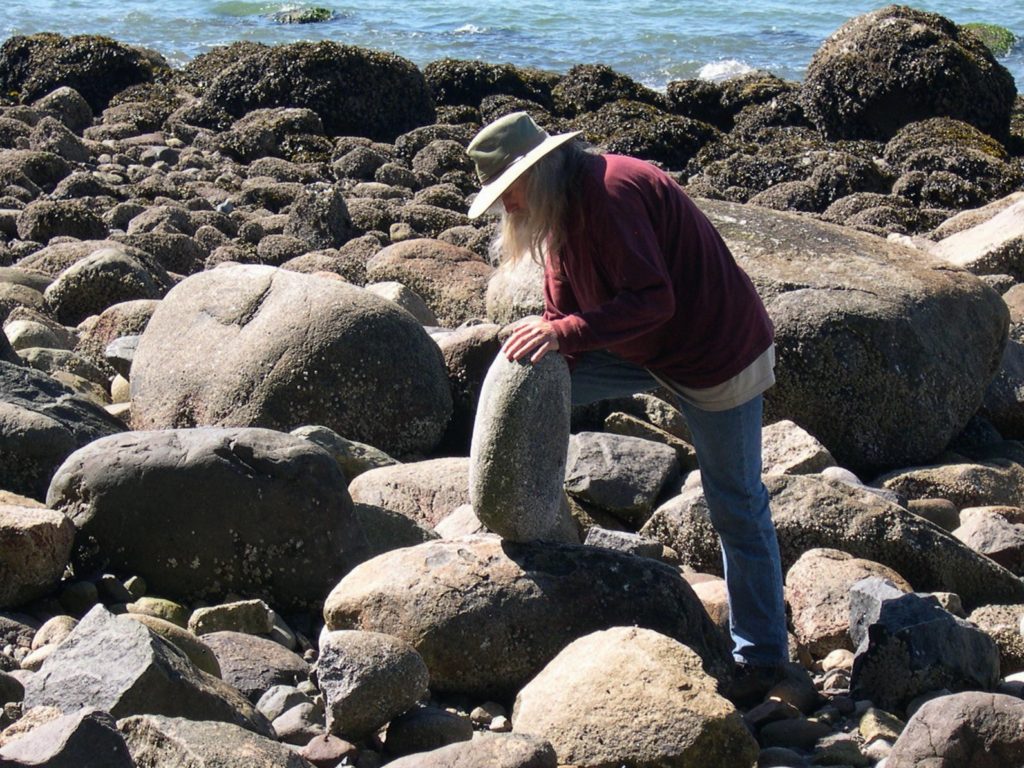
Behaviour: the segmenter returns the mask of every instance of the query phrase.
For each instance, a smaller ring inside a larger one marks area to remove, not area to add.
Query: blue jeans
[[[680,398],[676,398],[691,431],[712,524],[720,538],[730,610],[730,628],[735,659],[752,664],[777,664],[788,660],[788,650],[780,553],[769,507],[769,497],[761,477],[761,437],[763,398],[760,394],[748,402],[726,411],[704,411]],[[660,386],[647,370],[604,351],[582,354],[572,374],[572,402],[576,405],[648,391]]]

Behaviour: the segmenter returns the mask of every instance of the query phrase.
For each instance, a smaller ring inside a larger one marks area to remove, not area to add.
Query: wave
[[[712,81],[720,81],[755,71],[755,68],[737,59],[727,59],[708,63],[701,67],[698,73],[697,78]]]

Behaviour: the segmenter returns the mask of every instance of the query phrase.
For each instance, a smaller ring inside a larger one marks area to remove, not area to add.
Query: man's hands
[[[534,365],[549,352],[558,350],[559,346],[558,340],[550,322],[539,318],[527,318],[517,324],[509,337],[504,344],[501,351],[509,361],[517,361],[529,355],[529,362]]]

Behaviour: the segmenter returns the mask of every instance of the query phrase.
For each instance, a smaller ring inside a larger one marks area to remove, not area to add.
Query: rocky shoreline
[[[446,58],[419,69],[398,56],[331,43],[223,46],[174,71],[158,54],[99,37],[17,36],[0,45],[0,734],[0,766],[488,766],[866,766],[967,765],[982,749],[1008,765],[1023,760],[1024,662],[1024,100],[982,41],[939,16],[893,6],[849,21],[821,46],[801,84],[760,72],[723,82],[677,81],[657,93],[599,64],[556,73]],[[465,214],[477,186],[464,147],[482,123],[523,108],[551,131],[581,130],[596,146],[645,158],[671,172],[710,216],[762,294],[776,329],[778,384],[766,395],[765,472],[783,556],[794,670],[761,704],[739,710],[719,693],[730,674],[722,567],[685,421],[658,392],[563,413],[568,376],[555,365],[527,371],[494,363],[504,325],[543,306],[535,267],[497,268],[488,259],[495,218],[471,223]],[[522,404],[541,400],[552,408],[539,426]]]

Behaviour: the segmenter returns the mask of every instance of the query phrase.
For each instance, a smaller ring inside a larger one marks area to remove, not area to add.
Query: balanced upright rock
[[[483,384],[475,422],[470,455],[470,501],[477,516],[490,530],[511,541],[550,540],[577,540],[565,503],[563,485],[570,426],[570,379],[567,365],[561,355],[547,355],[535,364],[509,361],[500,353],[491,365]]]

